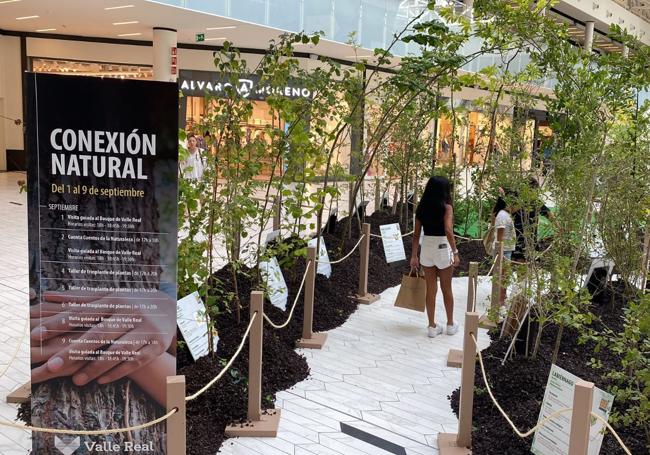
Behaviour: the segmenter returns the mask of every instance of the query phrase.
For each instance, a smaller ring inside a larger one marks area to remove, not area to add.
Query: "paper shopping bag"
[[[426,283],[425,278],[418,273],[414,273],[412,271],[407,274],[403,275],[400,289],[397,298],[395,302],[395,306],[421,312],[425,312],[426,296]]]

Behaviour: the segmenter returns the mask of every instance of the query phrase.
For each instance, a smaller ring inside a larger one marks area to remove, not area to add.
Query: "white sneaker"
[[[434,338],[443,333],[443,331],[442,327],[438,324],[434,327],[428,326],[427,331],[428,329],[428,337],[433,338]]]
[[[455,334],[457,333],[459,329],[459,325],[457,321],[456,321],[452,324],[454,325],[447,325],[446,328],[446,334],[450,336]]]

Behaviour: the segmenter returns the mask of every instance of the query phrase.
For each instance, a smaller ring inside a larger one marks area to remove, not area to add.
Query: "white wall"
[[[22,119],[23,114],[22,107],[22,85],[21,62],[20,38],[11,36],[0,36],[0,96],[3,100],[4,109],[0,107],[0,113],[5,116],[15,119]],[[6,170],[6,157],[5,148],[8,149],[24,150],[22,126],[17,126],[12,121],[4,119],[0,119],[0,123],[4,133],[4,149],[0,142],[0,170]]]
[[[134,64],[153,65],[153,54],[152,47],[148,46],[126,45],[121,45],[102,43],[62,40],[35,38],[27,38],[27,57],[40,57],[102,62],[109,62],[129,64]]]

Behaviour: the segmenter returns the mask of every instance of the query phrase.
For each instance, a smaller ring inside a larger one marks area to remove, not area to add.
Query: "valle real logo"
[[[121,444],[107,440],[98,442],[96,441],[85,440],[82,445],[85,449],[84,453],[88,453],[92,454],[99,453],[153,453],[154,449],[153,442],[143,443],[139,443],[131,441],[126,441]],[[62,436],[55,436],[54,440],[54,444],[57,450],[63,455],[72,455],[82,446],[80,437]]]
[[[79,436],[75,437],[67,436],[62,436],[60,437],[55,435],[54,440],[54,444],[56,449],[64,455],[72,455],[81,445]]]

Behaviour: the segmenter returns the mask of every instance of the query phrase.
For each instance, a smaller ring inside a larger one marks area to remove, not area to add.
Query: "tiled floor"
[[[437,432],[457,432],[457,420],[451,411],[447,397],[460,383],[460,370],[446,367],[448,349],[462,347],[462,329],[466,295],[467,278],[454,279],[455,317],[462,324],[459,333],[450,337],[444,335],[432,340],[426,337],[424,315],[393,307],[398,287],[385,290],[380,301],[368,306],[362,306],[345,324],[329,333],[328,340],[323,350],[299,350],[307,357],[312,373],[310,377],[290,390],[278,394],[277,407],[283,408],[278,438],[241,438],[226,441],[220,453],[232,455],[240,454],[349,455],[379,455],[394,453],[350,435],[350,431],[342,432],[342,423],[394,444],[391,449],[404,448],[400,453],[430,455],[438,454],[436,438]],[[486,301],[489,291],[489,283],[483,278],[478,286],[478,302]],[[439,322],[445,323],[442,304],[439,300],[437,311]],[[482,348],[489,343],[482,329],[479,338]]]
[[[309,379],[278,395],[277,406],[283,409],[279,435],[273,439],[234,439],[226,442],[221,452],[225,454],[272,454],[319,455],[337,454],[352,455],[393,453],[351,435],[356,429],[371,435],[393,444],[385,449],[405,448],[401,453],[427,455],[437,454],[436,434],[441,431],[456,431],[457,421],[449,407],[447,395],[459,385],[459,371],[445,367],[448,348],[460,348],[462,343],[462,318],[465,306],[467,279],[454,279],[456,302],[455,316],[461,323],[461,330],[456,336],[427,339],[425,332],[425,319],[423,315],[392,307],[398,288],[391,288],[384,292],[380,301],[368,306],[361,306],[346,324],[330,332],[328,342],[322,351],[301,351],[308,359],[312,373]],[[18,192],[16,181],[25,177],[23,173],[0,173],[0,227],[2,234],[0,247],[0,375],[20,344],[19,354],[0,379],[0,419],[12,422],[17,410],[4,402],[4,396],[29,379],[29,360],[28,339],[25,335],[28,285],[26,206],[26,196]],[[0,432],[0,455],[26,454],[31,445],[30,435],[27,431],[2,428]],[[481,280],[478,292],[479,303],[486,299],[489,288],[487,280]],[[444,323],[442,305],[438,302],[439,322]],[[487,337],[480,333],[481,345],[487,344]]]
[[[20,194],[16,181],[26,178],[22,173],[0,173],[0,231],[1,235],[0,250],[0,419],[6,421],[14,421],[16,417],[16,407],[6,404],[4,397],[9,393],[29,380],[29,345],[26,322],[28,303],[28,272],[27,239],[26,194]],[[31,447],[30,432],[2,427],[0,431],[0,455],[25,455]],[[18,355],[11,365],[6,365],[12,357],[19,345]]]

